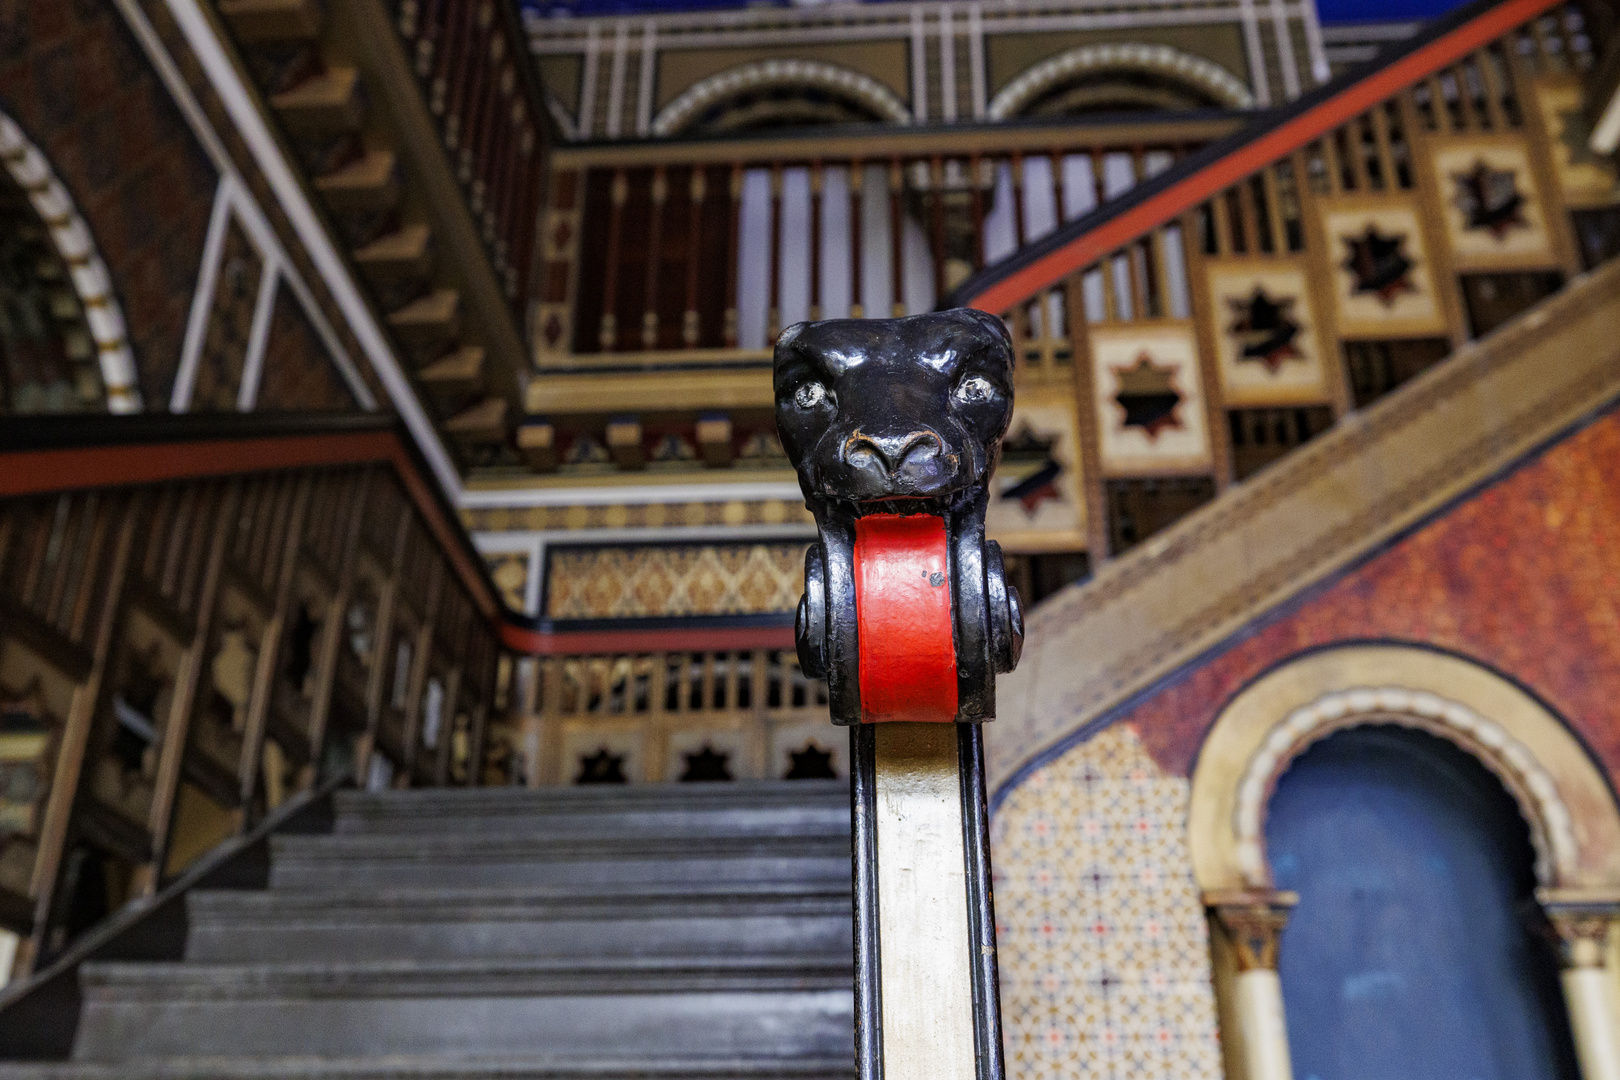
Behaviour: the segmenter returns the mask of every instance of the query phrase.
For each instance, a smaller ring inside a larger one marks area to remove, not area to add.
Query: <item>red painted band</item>
[[[859,682],[864,722],[903,721],[953,722],[958,704],[947,535],[944,520],[934,515],[871,515],[857,519],[854,557],[859,653]]]
[[[1555,6],[1564,0],[1505,0],[1501,4],[1348,87],[1304,113],[1257,137],[1254,141],[1189,176],[1159,194],[1081,235],[992,285],[967,301],[965,305],[999,315],[1182,214],[1241,180],[1355,118],[1395,94],[1464,57]]]

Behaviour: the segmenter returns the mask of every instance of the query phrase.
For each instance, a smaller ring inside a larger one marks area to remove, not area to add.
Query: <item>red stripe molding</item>
[[[1251,142],[1017,270],[964,301],[963,305],[999,315],[1193,208],[1237,182],[1341,126],[1381,102],[1564,2],[1560,0],[1505,0],[1493,8],[1355,82],[1315,106],[1261,134]]]

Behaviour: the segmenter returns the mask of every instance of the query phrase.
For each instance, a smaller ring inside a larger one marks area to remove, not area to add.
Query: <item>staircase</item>
[[[332,834],[273,837],[270,887],[262,891],[196,891],[188,897],[189,933],[182,963],[86,963],[80,970],[84,1006],[71,1062],[0,1065],[0,1080],[67,1078],[229,1080],[266,1077],[740,1080],[853,1078],[850,828],[847,786],[835,781],[598,788],[449,790],[339,794]]]

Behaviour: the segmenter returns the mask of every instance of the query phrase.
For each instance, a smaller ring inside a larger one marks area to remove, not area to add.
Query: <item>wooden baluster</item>
[[[969,180],[971,192],[971,213],[974,247],[974,267],[976,271],[985,265],[984,244],[984,205],[982,183],[985,162],[976,154],[969,159]]]
[[[1257,255],[1262,253],[1259,228],[1259,208],[1255,201],[1253,186],[1246,178],[1229,190],[1235,192],[1240,210],[1244,249],[1247,254]]]
[[[726,288],[726,305],[724,319],[724,344],[726,348],[736,348],[738,343],[738,310],[737,305],[741,202],[743,183],[743,167],[739,162],[732,165],[730,185],[730,210],[728,224]]]
[[[809,319],[818,320],[822,317],[821,273],[822,269],[822,202],[824,177],[822,163],[818,160],[812,163],[810,172],[809,219],[809,274],[810,296]]]
[[[1068,219],[1066,213],[1066,196],[1063,169],[1063,155],[1061,151],[1051,150],[1048,155],[1053,192],[1054,227],[1060,229]]]
[[[434,72],[429,95],[430,108],[444,119],[444,139],[447,146],[454,147],[459,126],[454,108],[461,80],[465,75],[465,65],[462,60],[473,31],[475,0],[454,0],[454,11],[448,16],[449,32],[443,46],[436,50]]]
[[[1482,79],[1488,124],[1493,131],[1502,132],[1509,130],[1510,125],[1502,103],[1507,91],[1503,81],[1507,74],[1498,67],[1498,53],[1493,50],[1483,50],[1475,55],[1476,66]]]
[[[1011,159],[1011,173],[1012,183],[1015,250],[1022,249],[1026,242],[1026,236],[1022,155],[1014,153]]]
[[[1446,97],[1442,81],[1438,74],[1431,74],[1427,80],[1431,98],[1435,126],[1434,130],[1441,133],[1451,132],[1455,127],[1455,120]]]
[[[1271,212],[1267,215],[1273,254],[1280,255],[1287,253],[1289,249],[1284,208],[1275,168],[1269,165],[1261,171],[1265,199]]]
[[[1133,318],[1137,320],[1145,320],[1152,317],[1152,308],[1149,300],[1144,263],[1144,256],[1141,244],[1134,242],[1123,252],[1128,272],[1128,277],[1132,304]]]
[[[766,335],[767,346],[773,346],[782,329],[780,304],[782,245],[782,166],[780,162],[772,165],[770,177],[769,295]]]
[[[863,275],[864,240],[862,230],[862,211],[866,169],[863,161],[856,159],[849,163],[850,228],[851,318],[865,318],[863,298]]]
[[[614,352],[617,347],[617,326],[616,311],[623,212],[628,193],[628,181],[625,169],[619,168],[613,174],[611,194],[611,209],[605,256],[603,306],[599,338],[601,352]]]
[[[931,190],[931,227],[930,234],[933,269],[934,294],[936,299],[944,297],[947,291],[946,278],[945,193],[944,165],[941,156],[935,155],[930,159],[928,172]]]
[[[644,298],[641,338],[643,348],[649,350],[656,348],[659,335],[658,290],[662,267],[660,248],[664,206],[667,195],[667,176],[664,164],[659,164],[654,169],[651,194],[652,205],[647,237]]]
[[[1099,264],[1104,294],[1104,321],[1123,321],[1125,317],[1118,294],[1116,278],[1116,269],[1119,252],[1108,254]]]
[[[891,302],[891,315],[899,318],[907,313],[904,298],[904,256],[903,209],[904,175],[900,159],[894,157],[890,164],[889,178],[890,184]]]
[[[686,274],[685,309],[683,318],[682,339],[687,348],[696,348],[700,337],[700,317],[698,307],[699,269],[703,211],[706,198],[706,175],[704,165],[693,165],[690,186],[690,211]]]

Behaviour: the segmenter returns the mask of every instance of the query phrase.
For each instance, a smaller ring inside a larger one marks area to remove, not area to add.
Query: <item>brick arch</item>
[[[45,225],[53,245],[68,269],[71,284],[84,312],[87,328],[96,347],[107,408],[113,413],[132,413],[142,410],[135,363],[122,310],[114,294],[110,278],[89,226],[48,159],[11,117],[0,111],[0,158],[11,178],[21,188]]]
[[[1255,100],[1250,88],[1220,65],[1167,46],[1130,43],[1079,46],[1042,61],[1020,74],[995,95],[986,112],[990,120],[1004,120],[1018,115],[1053,89],[1084,75],[1112,71],[1147,74],[1183,86],[1230,108],[1254,108]]]
[[[1272,880],[1264,843],[1265,810],[1278,780],[1300,753],[1332,733],[1361,725],[1391,724],[1422,729],[1463,749],[1495,774],[1515,800],[1530,829],[1539,885],[1552,889],[1612,889],[1620,885],[1620,812],[1605,778],[1579,741],[1557,716],[1525,690],[1487,667],[1457,656],[1406,645],[1351,645],[1322,650],[1282,663],[1247,687],[1222,709],[1204,741],[1192,779],[1189,830],[1197,882],[1204,891],[1271,888]]]
[[[912,113],[891,89],[869,76],[841,66],[818,61],[795,59],[772,59],[739,65],[704,79],[690,87],[661,110],[651,124],[652,135],[663,137],[677,133],[712,106],[750,91],[773,87],[799,87],[823,90],[844,97],[861,105],[885,122],[908,124],[912,122]]]

